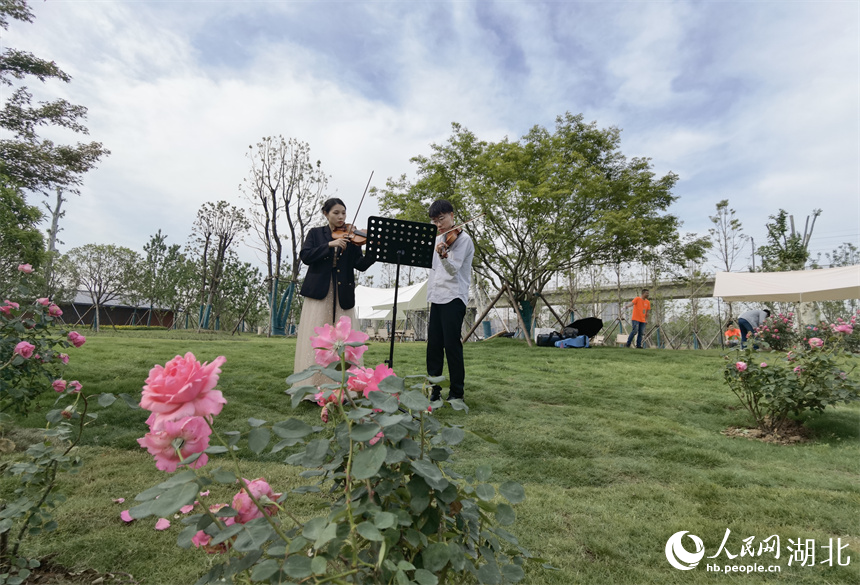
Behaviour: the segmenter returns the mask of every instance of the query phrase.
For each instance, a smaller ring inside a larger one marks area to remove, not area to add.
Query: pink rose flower
[[[737,370],[741,372],[745,371],[747,369],[747,365],[745,362],[739,361],[735,364]]]
[[[121,519],[125,522],[128,523],[133,521],[135,519],[130,516],[129,510],[123,510],[120,515]]]
[[[761,368],[765,368],[769,365],[765,362],[762,362],[760,365]]]
[[[193,545],[197,548],[205,547],[208,545],[212,538],[203,531],[202,530],[197,532],[191,541]]]
[[[202,453],[209,445],[209,440],[211,429],[204,419],[198,416],[192,416],[174,420],[158,420],[144,437],[137,440],[141,447],[147,449],[150,454],[154,456],[157,468],[166,472],[172,472],[176,470],[180,460],[173,443],[178,440],[180,453],[183,459],[197,453]],[[197,460],[188,465],[192,468],[199,468],[206,464],[208,457],[204,452]]]
[[[264,508],[267,515],[271,516],[277,512],[278,508],[274,503],[281,495],[280,493],[274,493],[272,489],[266,481],[262,478],[258,478],[252,481],[244,480],[248,489]],[[252,520],[263,516],[262,512],[257,507],[252,500],[244,486],[234,497],[231,505],[238,513],[235,519],[239,524],[244,524]]]
[[[170,521],[164,518],[160,518],[156,523],[155,526],[155,530],[159,530],[160,531],[165,530],[170,527],[171,524]]]
[[[319,406],[325,406],[329,403],[333,403],[338,402],[343,403],[345,400],[345,394],[340,388],[335,390],[324,390],[319,392],[314,395],[314,399]],[[329,396],[325,396],[327,392]]]
[[[48,312],[50,316],[54,317],[58,317],[62,315],[63,313],[61,309],[55,304],[52,303],[48,308]]]
[[[853,327],[849,324],[841,324],[834,328],[836,332],[848,334],[849,335],[853,333]]]
[[[29,264],[19,264],[18,267],[18,271],[22,272],[26,274],[30,274],[34,271],[33,270],[32,266]]]
[[[214,389],[218,383],[221,365],[227,360],[224,356],[220,356],[211,363],[200,364],[190,351],[184,357],[176,356],[164,366],[156,365],[151,370],[142,391],[141,407],[154,413],[149,420],[150,424],[158,418],[208,417],[219,414],[226,402],[220,391]]]
[[[362,393],[366,399],[371,391],[379,391],[378,384],[387,377],[396,374],[392,369],[383,363],[373,368],[361,368],[354,366],[348,371],[355,374],[348,379],[347,386],[350,390]]]
[[[52,382],[52,386],[55,391],[59,393],[64,392],[67,386],[67,382],[61,379],[57,379]]]
[[[42,297],[44,298],[38,298],[36,301],[37,304],[41,305],[46,307],[50,305],[51,303],[50,299],[46,297]]]
[[[823,346],[824,342],[819,338],[814,337],[809,339],[809,343],[810,347],[817,348],[819,348]]]
[[[317,365],[327,366],[340,360],[340,354],[345,352],[346,360],[353,364],[358,363],[362,355],[367,349],[366,345],[353,347],[345,344],[359,342],[366,342],[368,338],[367,334],[360,331],[352,331],[350,317],[342,316],[334,328],[329,323],[314,329],[316,336],[311,336],[311,342],[314,349]]]
[[[35,345],[25,341],[20,341],[15,347],[13,351],[13,355],[19,355],[25,359],[29,359],[32,356],[35,349]]]
[[[19,309],[20,305],[10,300],[6,299],[3,306],[0,306],[0,313],[4,314],[7,318],[11,318],[11,309]]]
[[[79,348],[85,343],[86,339],[84,336],[75,331],[71,331],[68,335],[68,339],[74,347]]]
[[[63,364],[68,364],[69,362],[69,358],[68,354],[62,353],[59,354],[59,359],[61,360]]]
[[[81,391],[82,387],[81,383],[76,380],[74,380],[69,383],[69,389],[71,393],[78,393]]]

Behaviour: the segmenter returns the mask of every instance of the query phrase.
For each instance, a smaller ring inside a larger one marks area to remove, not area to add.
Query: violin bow
[[[484,216],[487,213],[485,212],[479,215],[474,217],[455,226],[446,231],[441,234],[437,234],[437,237],[446,235],[448,233],[461,228],[465,225],[478,219]]]
[[[372,179],[374,172],[372,170],[366,186],[358,207],[357,207],[355,215],[353,221],[350,225],[351,226],[347,233],[347,238],[355,229],[355,222],[357,219],[358,214],[362,205]]]

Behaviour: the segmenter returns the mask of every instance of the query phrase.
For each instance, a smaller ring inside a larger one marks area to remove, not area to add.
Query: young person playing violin
[[[376,262],[376,257],[362,255],[361,247],[353,242],[346,220],[346,206],[340,198],[330,198],[323,204],[322,212],[327,221],[326,225],[310,229],[300,252],[300,260],[309,267],[300,292],[304,299],[298,332],[293,372],[300,372],[315,364],[315,356],[310,339],[314,334],[314,329],[327,323],[336,324],[342,315],[349,316],[355,326],[355,287],[354,270],[365,271]],[[318,373],[312,379],[299,382],[299,386],[331,383],[329,379]]]
[[[428,327],[428,336],[426,358],[427,373],[431,376],[442,376],[444,362],[447,358],[450,386],[448,400],[464,398],[465,370],[461,337],[461,330],[468,302],[474,246],[472,239],[463,230],[451,230],[455,227],[453,206],[448,200],[437,200],[429,207],[428,214],[439,234],[430,272],[427,288],[427,300],[431,304]],[[431,401],[441,401],[441,386],[432,387]]]

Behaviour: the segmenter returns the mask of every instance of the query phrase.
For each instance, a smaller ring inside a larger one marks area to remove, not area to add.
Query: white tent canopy
[[[361,286],[355,286],[356,314],[357,319],[386,320],[391,319],[394,300],[395,288],[373,288]],[[397,307],[397,319],[404,319],[407,311],[427,309],[427,298],[426,294],[427,280],[417,284],[398,288]]]
[[[775,272],[737,273],[717,272],[713,296],[730,302],[739,301],[761,301],[804,302],[855,299],[860,299],[860,265],[814,270]]]

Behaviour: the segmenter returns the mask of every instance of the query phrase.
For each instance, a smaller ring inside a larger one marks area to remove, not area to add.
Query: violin
[[[481,214],[470,219],[440,234],[443,239],[437,246],[437,251],[441,258],[448,258],[448,250],[463,231],[463,226],[484,216],[486,214],[482,213]]]
[[[448,250],[453,244],[462,232],[462,227],[455,227],[441,235],[443,239],[437,247],[437,250],[441,258],[448,258]]]
[[[332,232],[333,239],[347,239],[349,242],[359,246],[363,246],[366,243],[367,235],[366,231],[357,229],[351,224],[343,224],[345,225],[341,228]]]

